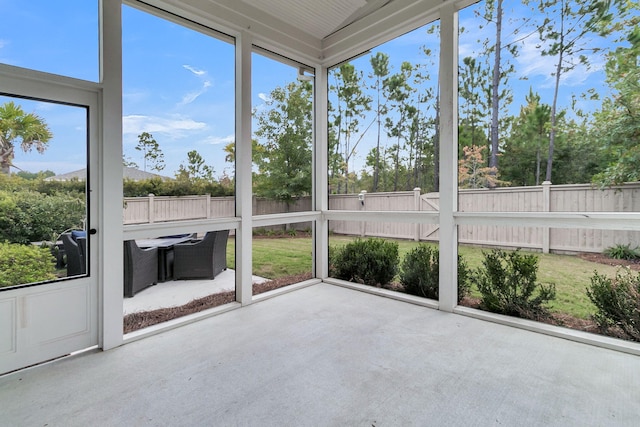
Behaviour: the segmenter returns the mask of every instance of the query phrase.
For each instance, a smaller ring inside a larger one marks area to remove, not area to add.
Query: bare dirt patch
[[[128,314],[124,316],[124,322],[123,333],[128,333],[157,324],[215,307],[230,303],[235,301],[235,291],[227,291],[194,300],[184,305]],[[303,273],[279,278],[265,282],[253,284],[253,294],[256,295],[286,286],[291,284],[298,283],[311,278],[311,273]]]

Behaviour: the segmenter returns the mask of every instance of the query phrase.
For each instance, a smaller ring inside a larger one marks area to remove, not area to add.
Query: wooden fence
[[[208,195],[175,197],[167,196],[155,196],[151,195],[146,197],[128,197],[124,199],[124,212],[123,221],[125,225],[188,220],[231,217],[235,216],[235,196],[221,197],[212,197]],[[252,205],[253,215],[260,215],[278,213],[310,211],[312,206],[310,197],[302,197],[289,204],[277,201],[254,197]],[[311,222],[282,226],[266,227],[271,229],[284,228],[293,228],[301,230],[311,228]]]
[[[459,191],[458,203],[460,212],[640,212],[640,183],[632,183],[609,189],[601,190],[590,185],[549,185],[487,189],[467,189]],[[517,247],[562,252],[598,252],[617,244],[628,244],[632,247],[640,246],[640,232],[634,231],[498,226],[465,225],[458,228],[459,243],[511,248]],[[151,197],[125,198],[124,224],[132,224],[235,216],[235,206],[234,197],[191,196],[187,197]],[[439,193],[422,193],[417,189],[413,191],[330,195],[329,209],[363,211],[438,211]],[[438,224],[381,223],[353,221],[330,221],[329,228],[335,233],[340,234],[438,241]],[[292,205],[267,199],[254,198],[253,215],[289,212],[311,211],[311,198],[299,198]],[[311,223],[301,223],[288,226],[297,229],[310,228]]]

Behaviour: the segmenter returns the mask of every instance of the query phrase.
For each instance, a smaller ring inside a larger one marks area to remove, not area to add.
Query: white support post
[[[457,209],[457,154],[458,140],[457,136],[458,114],[457,90],[458,84],[458,60],[457,56],[458,40],[458,28],[457,13],[454,3],[450,2],[441,7],[440,26],[440,66],[439,71],[440,95],[440,172],[439,249],[439,306],[440,310],[451,312],[457,304],[457,227],[453,216]]]
[[[313,185],[314,203],[313,210],[322,212],[327,211],[329,198],[328,189],[328,72],[327,67],[317,67],[315,71],[315,82],[314,86],[315,104],[314,127],[315,131],[314,158],[314,176]],[[328,221],[321,217],[315,224],[314,249],[315,277],[323,279],[328,278],[328,250],[329,244]]]
[[[236,300],[244,306],[252,303],[252,178],[251,109],[251,63],[252,45],[251,36],[244,31],[236,40],[236,65],[235,69],[236,91],[235,101],[236,109],[236,201],[236,215],[241,220],[236,235]]]
[[[122,65],[121,14],[122,4],[120,0],[101,0],[100,5],[100,81],[103,87],[101,102],[102,123],[98,124],[101,128],[101,137],[98,143],[100,165],[91,165],[99,168],[98,188],[96,192],[99,196],[99,210],[102,214],[98,220],[99,264],[98,280],[100,289],[99,310],[101,317],[99,342],[102,349],[107,350],[121,345],[123,341],[123,231],[122,204],[113,202],[123,200],[122,178],[123,174],[122,157]]]

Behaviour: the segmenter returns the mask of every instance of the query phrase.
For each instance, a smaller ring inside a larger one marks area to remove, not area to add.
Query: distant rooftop
[[[147,172],[135,168],[127,167],[123,167],[123,175],[125,179],[136,181],[146,180],[154,178],[158,178],[164,181],[172,180],[172,178],[153,173]],[[69,181],[74,179],[81,180],[86,180],[87,171],[86,168],[46,178],[45,181]]]

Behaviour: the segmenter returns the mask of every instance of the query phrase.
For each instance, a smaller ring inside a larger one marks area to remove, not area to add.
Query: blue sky
[[[181,163],[186,163],[186,152],[197,150],[214,169],[216,175],[233,174],[233,165],[224,162],[223,146],[234,139],[234,48],[231,44],[123,5],[123,149],[125,157],[143,167],[142,155],[134,149],[140,132],[151,132],[165,155],[166,167],[161,173],[172,177]],[[0,30],[0,62],[93,81],[98,81],[97,1],[73,0],[54,2],[47,0],[0,0],[0,16],[4,17]],[[33,172],[49,169],[59,174],[84,168],[86,126],[81,108],[21,100],[24,109],[44,117],[55,136],[45,154],[17,152],[15,164],[22,169]],[[515,90],[514,111],[518,111],[530,86],[542,94],[542,102],[551,103],[553,57],[541,58],[536,49],[537,41],[533,37],[522,47],[520,56],[513,59],[519,73],[511,79]],[[294,67],[254,54],[253,108],[261,108],[270,91],[295,79],[297,71]],[[438,35],[430,35],[422,28],[373,50],[389,53],[394,73],[404,59],[414,63],[429,62],[419,49],[426,43],[436,46]],[[571,101],[571,94],[578,94],[588,87],[603,88],[602,60],[596,60],[590,70],[580,67],[565,76],[560,105],[567,107]],[[478,31],[472,8],[460,12],[460,27],[474,29],[460,36],[461,57],[475,54],[479,48],[476,40],[492,33],[493,26]],[[373,144],[373,134],[365,136],[354,159],[358,168]],[[519,2],[506,2],[508,12],[514,18],[527,15]],[[367,74],[370,70],[369,57],[362,57],[354,63]],[[582,107],[592,111],[595,105],[586,103]],[[517,25],[512,18],[506,25]],[[3,97],[0,104],[10,99]]]

